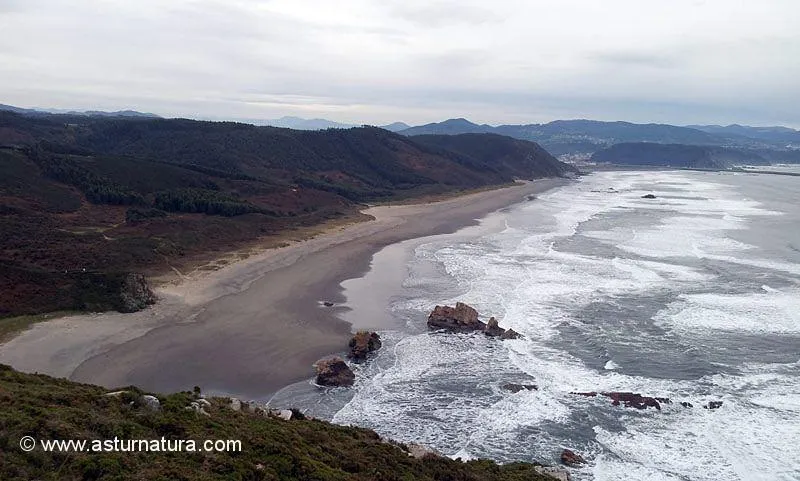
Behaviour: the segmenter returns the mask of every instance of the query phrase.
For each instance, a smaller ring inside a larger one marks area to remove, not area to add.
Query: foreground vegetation
[[[350,480],[533,481],[552,479],[536,472],[533,465],[521,463],[500,466],[490,461],[460,462],[432,455],[419,459],[409,456],[403,446],[384,441],[373,431],[352,427],[344,427],[310,419],[293,419],[289,421],[230,410],[227,399],[212,399],[207,416],[184,409],[197,398],[195,393],[186,392],[158,396],[162,410],[150,410],[139,402],[141,391],[130,387],[123,396],[107,396],[106,389],[45,376],[20,373],[0,364],[0,479],[7,480],[258,480],[338,481]],[[39,439],[131,439],[242,440],[241,452],[166,453],[150,452],[57,453],[45,452],[39,447],[30,452],[23,452],[18,443],[24,435]]]

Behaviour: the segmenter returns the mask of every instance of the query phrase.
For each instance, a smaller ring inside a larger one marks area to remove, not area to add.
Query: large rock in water
[[[505,330],[499,327],[497,320],[492,316],[487,323],[484,329],[484,333],[489,336],[494,337],[499,337],[505,334]]]
[[[445,306],[436,306],[429,316],[428,321],[428,327],[434,329],[443,329],[452,332],[466,332],[481,331],[488,336],[493,337],[499,337],[502,339],[516,339],[522,336],[511,328],[507,330],[500,327],[497,320],[493,317],[489,319],[488,323],[484,323],[478,319],[478,312],[470,306],[461,302],[457,302],[455,307]]]
[[[643,396],[637,393],[625,392],[609,392],[601,394],[612,399],[612,405],[616,406],[622,404],[626,407],[632,407],[638,409],[645,409],[648,407],[653,407],[658,410],[662,410],[660,404],[663,403],[667,404],[672,402],[669,398]]]
[[[578,467],[583,464],[585,464],[584,458],[570,449],[564,449],[561,454],[560,457],[562,464],[573,467]]]
[[[430,328],[439,329],[443,329],[455,332],[470,332],[479,330],[483,331],[487,325],[478,319],[478,312],[470,306],[461,302],[457,302],[455,307],[445,306],[436,306],[429,316],[427,324]]]
[[[508,329],[500,335],[500,338],[504,340],[513,339],[517,339],[521,337],[521,334],[518,333],[512,329]]]
[[[323,386],[344,387],[348,387],[353,385],[356,376],[353,372],[341,358],[335,357],[333,358],[320,360],[315,363],[317,374],[316,383]]]
[[[507,383],[500,387],[503,389],[509,391],[513,393],[517,393],[524,390],[529,391],[533,391],[538,390],[538,386],[534,384],[525,384]]]
[[[358,331],[349,342],[350,352],[347,356],[355,361],[363,361],[369,353],[379,349],[382,344],[379,336],[376,332]]]

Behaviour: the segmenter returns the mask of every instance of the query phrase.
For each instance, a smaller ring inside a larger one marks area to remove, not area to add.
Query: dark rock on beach
[[[564,449],[560,455],[560,459],[561,463],[567,466],[574,467],[578,467],[586,462],[583,457],[573,451],[569,449]]]
[[[144,275],[136,273],[128,273],[125,277],[122,283],[119,294],[119,312],[136,312],[156,302],[156,296],[150,288]]]
[[[333,358],[320,360],[315,363],[316,373],[317,371],[316,383],[321,386],[344,387],[352,386],[355,380],[355,375],[342,358],[335,357]]]
[[[352,338],[349,343],[350,352],[347,356],[355,361],[361,361],[367,358],[368,354],[379,349],[382,344],[379,336],[376,332],[358,331]]]
[[[713,410],[719,408],[723,405],[723,401],[710,401],[704,407],[704,408]]]

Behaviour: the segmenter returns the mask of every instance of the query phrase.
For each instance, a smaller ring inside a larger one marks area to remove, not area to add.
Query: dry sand
[[[363,212],[376,219],[343,227],[286,247],[265,251],[219,270],[157,289],[160,301],[151,308],[132,314],[106,313],[66,317],[37,324],[0,347],[0,362],[28,372],[38,372],[111,387],[133,384],[152,391],[170,392],[200,386],[207,392],[230,394],[252,399],[265,397],[286,385],[314,376],[312,364],[321,357],[344,350],[353,326],[339,318],[343,309],[321,307],[321,301],[343,302],[341,282],[365,275],[373,255],[384,247],[404,240],[452,232],[475,223],[485,215],[566,182],[560,179],[545,179],[516,186],[466,195],[434,203],[371,207]]]

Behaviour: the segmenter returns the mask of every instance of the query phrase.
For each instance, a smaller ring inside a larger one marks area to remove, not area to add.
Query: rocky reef
[[[638,393],[628,392],[598,392],[593,391],[589,392],[573,392],[570,394],[587,397],[592,397],[603,396],[612,400],[612,405],[643,410],[652,407],[660,411],[663,404],[672,404],[672,399],[664,397],[658,397],[644,396]],[[723,403],[722,401],[711,401],[702,406],[707,409],[717,409],[721,407]],[[692,408],[693,404],[689,402],[683,401],[678,404],[686,408]]]
[[[428,327],[432,329],[443,330],[456,333],[463,333],[479,331],[491,337],[499,337],[502,339],[514,339],[521,336],[511,328],[507,330],[500,327],[496,319],[492,317],[485,323],[479,320],[479,314],[473,307],[461,302],[457,302],[455,307],[437,305],[429,315],[427,323]]]
[[[320,360],[315,363],[316,373],[316,383],[321,386],[340,387],[348,387],[353,385],[355,380],[355,375],[345,361],[337,356],[332,358]]]
[[[376,332],[362,331],[358,331],[351,339],[348,345],[350,349],[348,356],[352,361],[359,362],[365,360],[369,354],[379,349],[382,344],[379,336]]]
[[[587,462],[585,460],[582,456],[569,449],[564,449],[560,455],[560,459],[561,463],[567,466],[574,467],[579,467]]]

